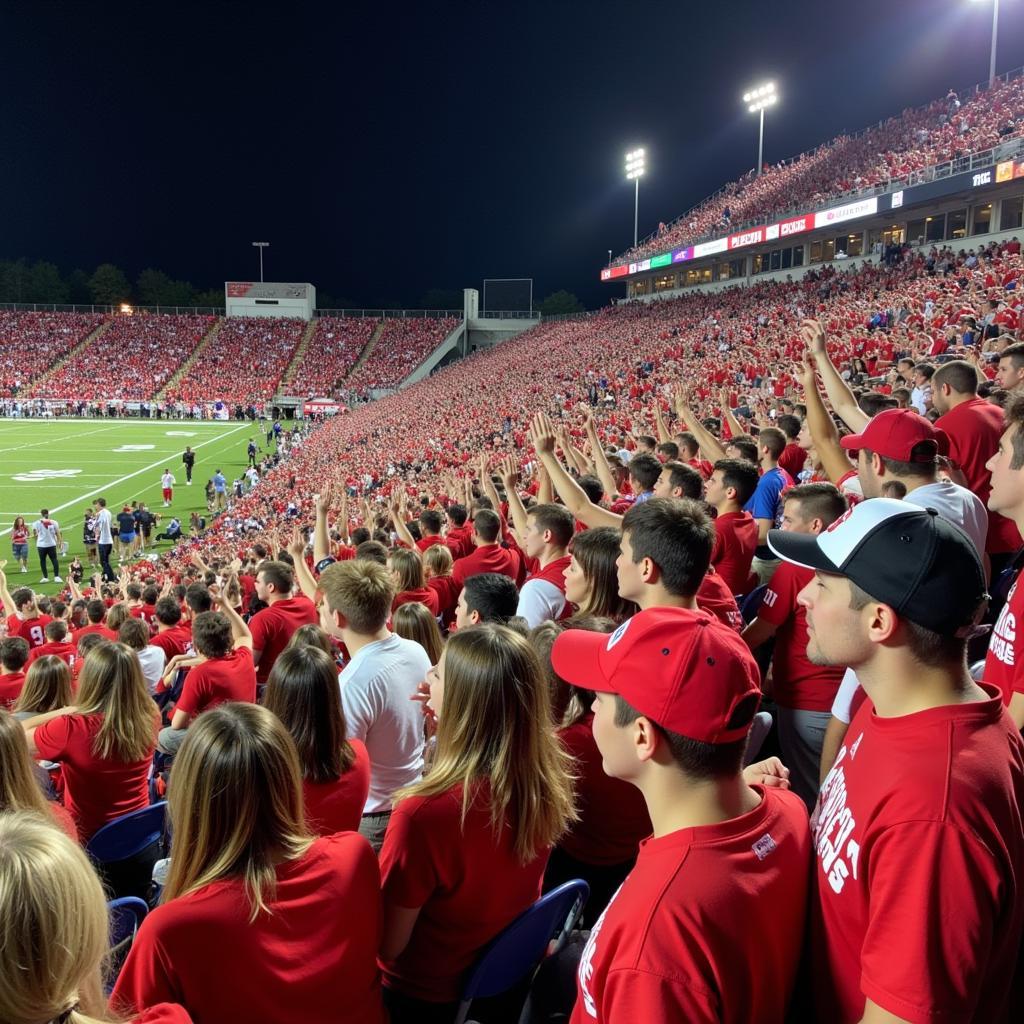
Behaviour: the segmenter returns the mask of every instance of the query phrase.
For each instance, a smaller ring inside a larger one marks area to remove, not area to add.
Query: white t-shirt
[[[175,477],[169,472],[162,475],[162,486],[166,489],[172,487],[175,482]]]
[[[111,512],[106,508],[101,508],[97,516],[97,544],[112,544],[111,523],[112,519]]]
[[[142,670],[143,675],[149,688],[151,694],[155,692],[157,684],[164,671],[166,655],[163,649],[154,645],[148,645],[140,651],[136,651]]]
[[[907,493],[904,500],[921,508],[932,508],[944,519],[963,530],[973,542],[980,557],[984,556],[988,524],[988,513],[984,503],[970,490],[948,480],[918,487]]]
[[[393,792],[416,781],[422,774],[424,763],[424,722],[421,704],[412,699],[431,667],[425,651],[418,643],[391,634],[387,639],[374,642],[358,650],[339,675],[342,703],[346,719],[348,737],[362,740],[367,747],[371,771],[370,789],[363,813],[380,813],[391,810]]]
[[[37,547],[42,548],[55,547],[57,543],[57,536],[59,532],[59,525],[55,520],[48,518],[35,521],[32,525],[32,529],[36,532]]]
[[[547,580],[535,579],[526,582],[520,592],[516,615],[524,617],[531,629],[548,620],[557,620],[562,613],[565,606],[565,595],[556,585]]]

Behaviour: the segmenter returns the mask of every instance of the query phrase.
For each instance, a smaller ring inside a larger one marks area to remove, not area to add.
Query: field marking
[[[114,487],[145,472],[151,471],[167,463],[164,458],[156,462],[87,492],[79,497],[49,510],[53,514],[81,503],[103,491]],[[228,437],[240,430],[245,429],[248,423],[244,423],[231,430],[225,431],[216,437],[195,445],[194,450]],[[12,527],[0,530],[0,538],[12,532]],[[60,439],[51,439],[51,443]],[[147,491],[151,485],[147,485]]]
[[[14,452],[43,445],[49,445],[62,441],[92,435],[109,430],[118,428],[113,425],[95,430],[66,435],[32,443],[29,443],[6,448],[0,448],[0,454],[8,452]]]

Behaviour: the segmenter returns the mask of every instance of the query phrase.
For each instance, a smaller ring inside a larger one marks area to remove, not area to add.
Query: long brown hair
[[[295,743],[304,779],[317,783],[334,781],[351,768],[355,760],[355,752],[346,738],[347,729],[340,694],[337,666],[329,655],[318,647],[306,644],[288,648],[275,660],[263,697],[263,705],[280,719]]]
[[[39,714],[69,706],[72,700],[71,682],[72,678],[70,668],[64,660],[54,655],[46,655],[36,659],[29,668],[21,692],[12,709],[15,712],[31,712]]]
[[[407,602],[395,610],[392,616],[392,627],[395,634],[401,637],[418,643],[424,648],[432,665],[436,665],[440,659],[444,645],[436,619],[424,604],[417,602]]]
[[[0,709],[0,813],[21,810],[30,810],[49,817],[49,808],[33,772],[24,727],[8,712]]]
[[[616,563],[620,550],[621,532],[613,527],[599,527],[576,534],[570,546],[570,551],[590,584],[590,594],[586,606],[579,609],[579,614],[594,617],[606,617],[621,622],[635,614],[638,609],[634,603],[623,599],[619,596]]]
[[[418,590],[425,587],[422,560],[418,551],[400,548],[396,548],[389,551],[390,569],[399,577],[395,588],[400,592]]]
[[[436,797],[461,785],[463,823],[476,794],[478,782],[489,781],[491,826],[497,836],[506,826],[512,830],[515,854],[525,864],[556,842],[574,817],[571,760],[556,739],[547,684],[537,657],[524,637],[505,626],[489,623],[458,631],[449,639],[444,656],[444,691],[438,718],[437,749],[432,767],[425,779],[396,793],[397,802],[409,796]]]
[[[84,661],[80,675],[77,708],[82,715],[101,714],[104,718],[92,746],[94,754],[102,759],[116,758],[125,762],[139,761],[151,756],[154,748],[160,717],[146,684],[136,652],[122,643],[109,643],[96,646]]]
[[[175,851],[163,896],[165,902],[223,879],[241,879],[251,910],[250,921],[269,909],[276,887],[276,863],[302,857],[314,840],[305,823],[299,761],[294,742],[280,720],[266,708],[245,702],[226,703],[204,713],[191,725],[173,766],[168,794]]]

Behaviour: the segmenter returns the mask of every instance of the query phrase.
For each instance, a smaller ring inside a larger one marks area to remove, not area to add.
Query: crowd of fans
[[[386,320],[375,347],[363,365],[344,381],[345,387],[356,394],[363,395],[372,390],[383,390],[397,387],[457,326],[458,320],[452,316],[440,319],[428,318],[390,318]]]
[[[110,317],[106,329],[90,344],[77,353],[44,381],[29,387],[27,396],[91,401],[96,399],[138,401],[149,399],[158,392],[192,353],[216,322],[214,316],[136,314]]]
[[[213,344],[207,347],[179,381],[169,390],[167,398],[189,402],[202,401],[214,396],[228,402],[261,403],[272,397],[297,348],[307,324],[302,319],[233,317],[223,321]]]
[[[954,92],[922,108],[910,109],[856,135],[843,135],[791,160],[765,165],[760,176],[752,170],[679,218],[662,231],[612,261],[617,264],[726,234],[744,224],[766,222],[793,209],[812,210],[845,194],[871,189],[890,180],[904,180],[911,172],[997,146],[1000,142],[1020,135],[1024,104],[1024,77],[996,83],[994,89],[959,98]]]
[[[5,397],[21,393],[27,384],[50,370],[106,319],[103,315],[42,312],[21,312],[0,310],[0,396]]]
[[[1024,345],[1019,343],[1021,246],[1015,241],[968,250],[903,250],[893,261],[646,305],[626,303],[581,320],[550,323],[282,443],[283,458],[162,555],[76,582],[55,600],[0,579],[6,636],[0,647],[0,892],[2,929],[0,971],[16,978],[28,942],[44,964],[31,984],[0,986],[0,1016],[21,1022],[105,1020],[99,980],[106,930],[100,883],[155,903],[113,981],[111,1009],[139,1021],[320,1019],[338,1011],[357,1021],[453,1021],[467,973],[484,947],[544,892],[581,878],[589,890],[579,932],[533,979],[529,1020],[730,1020],[1011,1019],[1024,917],[1024,680],[1015,651],[1024,482]],[[77,844],[167,792],[170,856],[153,867],[154,884],[108,864],[98,877]],[[516,1019],[522,997],[474,1006],[476,1020]],[[111,515],[97,500],[93,526],[102,562]],[[62,915],[84,933],[54,942]]]
[[[298,395],[313,397],[333,397],[341,381],[349,374],[362,351],[369,342],[380,321],[375,318],[346,318],[322,317],[317,320],[313,335],[291,381],[287,383],[285,390]]]

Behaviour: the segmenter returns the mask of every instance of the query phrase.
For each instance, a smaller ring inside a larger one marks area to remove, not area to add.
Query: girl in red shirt
[[[564,572],[567,600],[577,607],[579,615],[612,618],[617,624],[634,614],[637,609],[634,604],[619,597],[616,562],[620,552],[621,532],[613,527],[602,527],[580,531],[575,535],[569,547],[571,559]]]
[[[0,974],[5,982],[0,988],[0,1019],[15,1024],[51,1021],[63,1024],[129,1024],[122,1018],[109,1016],[104,1005],[102,967],[108,952],[109,926],[105,896],[95,872],[80,847],[35,811],[20,810],[0,815]],[[163,1003],[131,1017],[131,1024],[191,1024],[191,1017],[179,1006]]]
[[[136,653],[122,643],[101,644],[89,653],[81,672],[76,703],[23,721],[31,755],[62,763],[65,806],[75,820],[83,843],[108,821],[149,805],[147,776],[155,748],[159,714],[149,692]]]
[[[29,541],[29,531],[23,516],[17,516],[14,521],[11,533],[12,552],[14,557],[20,564],[22,573],[27,573],[27,564]]]
[[[429,672],[430,706],[438,716],[437,746],[432,765],[422,781],[399,791],[381,852],[385,923],[381,950],[386,1000],[393,1023],[451,1020],[465,974],[485,945],[538,898],[549,850],[574,816],[568,757],[555,739],[547,683],[539,661],[527,639],[504,626],[484,624],[457,631],[450,639],[440,662]]]
[[[437,620],[425,605],[417,602],[412,602],[401,605],[393,611],[392,628],[394,633],[402,638],[411,640],[423,647],[432,665],[436,665],[442,655],[444,646]]]
[[[29,668],[20,694],[11,709],[17,719],[26,720],[42,714],[66,707],[72,703],[72,673],[66,662],[53,655],[48,655],[36,660]]]
[[[143,922],[112,994],[112,1004],[127,1011],[175,997],[199,1020],[294,1024],[343,1019],[349,1024],[385,1024],[375,953],[380,935],[379,868],[368,842],[353,832],[315,838],[304,822],[300,766],[295,744],[281,722],[269,709],[246,702],[228,702],[201,714],[191,726],[175,760],[169,794],[173,850],[162,902]]]
[[[295,741],[301,770],[306,824],[315,835],[324,835],[357,830],[369,791],[370,767],[367,749],[360,740],[346,740],[346,725],[340,697],[337,665],[320,646],[296,645],[286,649],[274,663],[263,698],[263,705],[279,718]]]

